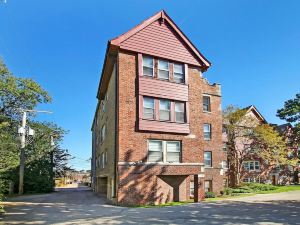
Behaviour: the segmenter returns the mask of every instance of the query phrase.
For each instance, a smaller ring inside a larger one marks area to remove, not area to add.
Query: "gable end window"
[[[211,112],[211,106],[210,97],[208,96],[203,96],[203,111],[207,112]]]
[[[158,62],[158,78],[162,79],[169,80],[169,63],[168,61],[160,60]]]
[[[147,56],[143,56],[143,74],[144,76],[148,76],[153,77],[154,75],[154,59],[151,57]]]
[[[174,77],[174,81],[177,83],[184,83],[184,66],[181,64],[175,64],[174,62],[174,74],[173,72]]]

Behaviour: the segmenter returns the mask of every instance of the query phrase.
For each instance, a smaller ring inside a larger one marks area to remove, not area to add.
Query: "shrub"
[[[213,192],[205,192],[205,198],[215,198],[215,193]]]
[[[268,184],[254,183],[243,183],[241,187],[246,188],[252,189],[254,191],[252,192],[266,191],[273,190],[277,189],[277,187],[273,185]]]
[[[224,195],[231,195],[233,191],[233,189],[231,188],[225,188],[224,191]]]

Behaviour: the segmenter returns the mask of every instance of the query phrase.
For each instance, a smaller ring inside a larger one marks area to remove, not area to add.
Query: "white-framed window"
[[[194,181],[190,181],[190,198],[193,198],[194,196]]]
[[[154,98],[146,97],[144,97],[143,100],[143,118],[146,119],[154,119],[154,113],[155,109],[154,102]]]
[[[170,119],[170,104],[171,104],[169,100],[159,100],[159,119],[165,121],[169,121]]]
[[[204,154],[204,166],[207,167],[212,167],[212,152],[210,151],[205,151]]]
[[[185,106],[183,102],[175,102],[175,121],[178,122],[184,123],[185,121]]]
[[[260,162],[258,161],[245,161],[244,163],[243,161],[243,166],[244,170],[249,171],[260,170]]]
[[[226,162],[225,160],[221,162],[221,165],[222,169],[228,169],[228,165],[227,160]]]
[[[102,167],[100,168],[105,168],[105,154],[103,153],[101,153],[101,163]]]
[[[144,76],[148,76],[153,77],[154,75],[154,61],[153,57],[147,56],[143,56],[143,74]]]
[[[101,101],[101,109],[103,113],[106,111],[106,102],[104,97],[104,100]]]
[[[174,81],[177,83],[184,83],[184,65],[182,64],[178,64],[174,63],[174,73],[173,71]]]
[[[210,180],[205,180],[204,183],[205,192],[212,192],[212,181]]]
[[[211,140],[211,124],[205,123],[203,127],[204,135],[204,140]]]
[[[106,128],[105,124],[104,124],[101,129],[101,143],[105,140],[106,132]]]
[[[179,141],[173,141],[153,140],[148,140],[148,161],[151,162],[167,162],[171,163],[176,162],[180,162],[181,154],[181,142]]]
[[[159,140],[149,140],[148,143],[148,161],[151,162],[159,162],[163,161],[163,142]]]
[[[169,80],[169,62],[164,60],[158,60],[158,78],[162,79]]]
[[[210,97],[208,96],[203,96],[203,111],[207,112],[211,112],[211,104]]]
[[[227,143],[225,142],[223,142],[222,149],[223,151],[227,151]]]
[[[167,152],[166,161],[169,162],[180,162],[181,147],[181,143],[178,141],[167,141],[166,144],[166,154]]]

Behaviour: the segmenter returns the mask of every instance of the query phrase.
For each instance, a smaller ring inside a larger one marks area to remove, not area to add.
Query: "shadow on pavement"
[[[200,203],[179,206],[156,208],[131,208],[114,206],[107,204],[104,196],[98,198],[90,189],[72,188],[58,191],[54,193],[42,195],[23,196],[12,199],[7,207],[7,214],[0,218],[0,223],[9,224],[200,224],[259,224],[300,224],[299,218],[300,206],[300,201],[267,201],[263,203],[233,202],[228,201],[224,202]]]

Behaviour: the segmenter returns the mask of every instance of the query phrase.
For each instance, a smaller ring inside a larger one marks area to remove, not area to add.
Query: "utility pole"
[[[26,135],[33,136],[35,131],[30,128],[26,129],[27,112],[40,113],[53,113],[49,111],[44,111],[30,110],[20,109],[20,110],[22,113],[22,125],[19,129],[18,132],[20,135],[21,142],[20,157],[20,161],[19,180],[19,195],[22,195],[24,191],[24,178],[25,160],[25,153],[26,139]]]

